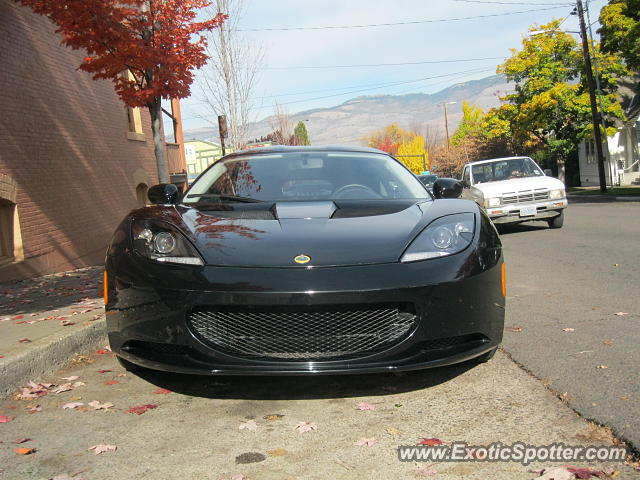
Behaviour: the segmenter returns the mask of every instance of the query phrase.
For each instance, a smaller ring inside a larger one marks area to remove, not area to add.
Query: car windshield
[[[429,194],[415,176],[389,156],[383,154],[351,152],[297,152],[249,154],[222,159],[214,164],[197,179],[183,199],[184,203],[221,201],[230,202],[249,202],[264,201],[268,202],[351,199],[367,200],[372,199],[431,199]]]
[[[533,160],[529,158],[515,158],[483,163],[472,166],[473,182],[474,184],[518,178],[526,177],[543,176],[543,173]]]

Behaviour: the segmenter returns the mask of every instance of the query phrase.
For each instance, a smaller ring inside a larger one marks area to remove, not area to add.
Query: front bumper
[[[513,223],[538,220],[547,221],[559,215],[563,209],[568,206],[567,198],[541,202],[517,204],[510,204],[497,207],[486,208],[486,212],[494,224]],[[524,207],[535,207],[535,213],[527,212],[523,212]]]
[[[176,265],[160,265],[128,255],[107,259],[108,282],[107,327],[112,350],[118,355],[138,365],[159,370],[195,374],[287,375],[388,372],[428,368],[466,361],[494,349],[501,342],[504,322],[504,299],[501,288],[501,253],[491,260],[482,252],[471,250],[454,256],[413,263],[314,268],[264,268],[192,267]],[[248,358],[223,352],[197,334],[187,320],[189,313],[198,307],[250,305],[258,309],[262,306],[319,306],[361,304],[399,303],[413,305],[416,317],[415,328],[399,342],[382,351],[362,357],[313,361],[300,361]]]

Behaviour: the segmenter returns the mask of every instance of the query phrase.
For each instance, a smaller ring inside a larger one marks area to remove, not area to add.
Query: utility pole
[[[589,92],[595,143],[598,168],[600,192],[605,194],[607,190],[605,171],[603,149],[602,146],[602,139],[600,129],[600,118],[596,98],[595,88],[589,47],[584,16],[584,12],[582,0],[577,0],[577,9],[579,18],[583,52],[586,70],[587,84]]]
[[[447,145],[447,152],[449,152],[450,148],[450,141],[448,125],[447,105],[449,104],[453,104],[457,103],[456,101],[452,101],[450,102],[441,102],[441,106],[442,104],[444,109],[445,126]]]

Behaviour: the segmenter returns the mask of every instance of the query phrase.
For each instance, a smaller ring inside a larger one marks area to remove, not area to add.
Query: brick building
[[[145,203],[147,187],[158,183],[149,115],[145,109],[127,109],[116,95],[110,82],[92,80],[90,75],[76,70],[84,54],[62,46],[51,22],[10,0],[0,0],[0,282],[102,263],[107,244],[115,227],[127,212]],[[167,161],[172,181],[181,181],[180,171],[186,179],[183,144],[166,144]],[[181,142],[178,101],[173,103],[175,136]]]

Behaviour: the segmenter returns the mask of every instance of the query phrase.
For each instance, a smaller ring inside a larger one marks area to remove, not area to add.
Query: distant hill
[[[343,144],[360,145],[362,138],[374,130],[379,129],[394,121],[404,128],[408,128],[415,124],[434,125],[444,138],[444,121],[443,110],[438,103],[454,101],[458,104],[448,106],[449,125],[450,133],[454,131],[462,117],[461,108],[462,102],[466,100],[486,110],[499,105],[499,97],[513,91],[513,84],[508,84],[503,76],[496,75],[480,79],[456,84],[433,94],[418,93],[401,95],[386,95],[360,96],[333,107],[308,110],[291,114],[293,124],[303,120],[308,120],[307,127],[312,145]],[[217,129],[209,128],[201,128],[184,131],[184,139],[212,139],[218,142]],[[256,138],[267,134],[272,130],[268,117],[250,125],[250,138]]]

